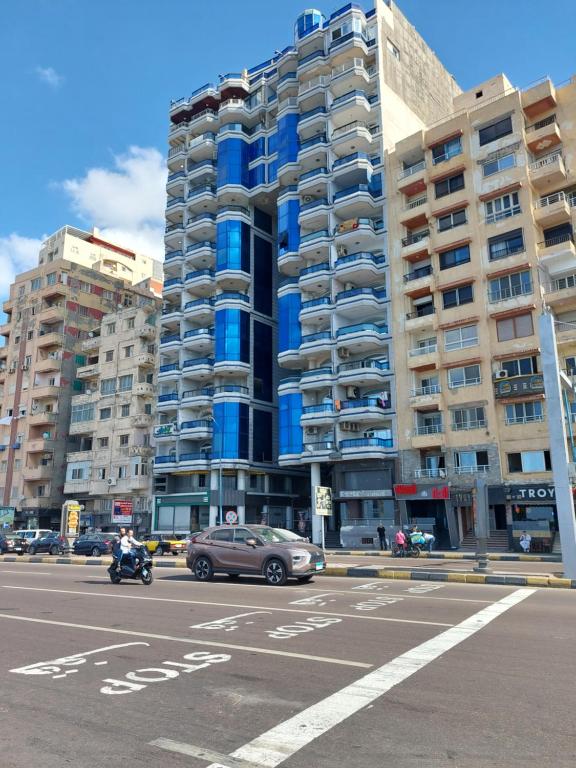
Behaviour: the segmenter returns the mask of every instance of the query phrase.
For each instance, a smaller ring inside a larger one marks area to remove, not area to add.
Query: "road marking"
[[[85,652],[81,652],[43,662],[39,662],[9,670],[12,673],[28,675],[55,675],[54,679],[65,676],[77,671],[77,669],[71,670],[62,674],[58,674],[66,667],[76,667],[86,663],[87,657],[113,650],[124,648],[131,646],[149,646],[149,644],[144,642],[132,642],[127,643],[112,645]]]
[[[165,750],[193,757],[207,761],[212,761],[213,765],[221,764],[224,760],[229,768],[254,768],[253,764],[249,764],[244,761],[232,758],[228,755],[222,754],[209,749],[206,749],[192,745],[178,742],[169,739],[159,738],[149,744]]]
[[[222,607],[256,609],[260,609],[264,607],[270,612],[280,612],[308,614],[314,614],[319,612],[277,607],[272,607],[224,603],[219,603],[211,601],[199,601],[171,598],[163,598],[90,592],[85,591],[29,587],[13,585],[2,585],[2,588],[17,590],[44,592],[87,596],[101,598],[133,600],[153,601],[171,603],[201,605],[212,607]],[[328,612],[321,612],[323,615],[366,620],[444,627],[453,627],[453,623],[446,623],[421,620],[374,616],[360,616],[355,614]]]
[[[261,614],[270,614],[270,611],[253,611],[219,619],[213,620],[194,625],[190,625],[190,629],[204,629],[211,630],[236,631],[240,625],[236,620],[240,618]],[[252,621],[248,622],[245,622],[246,625],[255,623]]]
[[[210,641],[205,641],[182,637],[97,626],[41,619],[32,617],[16,616],[0,613],[0,619],[4,619],[78,629],[151,639],[164,640],[194,645],[223,648],[275,656],[287,657],[302,660],[369,669],[373,667],[373,664],[362,662],[324,657],[278,650],[225,643]]]
[[[316,739],[372,703],[390,690],[482,629],[501,615],[533,594],[535,589],[519,589],[431,639],[404,653],[337,692],[269,730],[250,742],[231,753],[232,761],[223,760],[220,755],[208,768],[236,768],[238,760],[260,768],[274,768]],[[157,739],[152,745],[163,748]]]
[[[11,570],[0,568],[0,574],[7,573],[11,574],[26,575],[45,575],[43,576],[49,575],[53,575],[52,572],[37,572],[17,570]]]

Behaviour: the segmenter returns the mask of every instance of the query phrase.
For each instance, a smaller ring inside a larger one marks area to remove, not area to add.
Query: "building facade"
[[[160,344],[158,451],[155,466],[164,526],[172,515],[197,524],[215,523],[219,508],[230,509],[248,521],[267,520],[292,527],[310,503],[300,489],[324,483],[335,487],[342,519],[391,515],[394,462],[398,450],[386,230],[384,153],[398,141],[449,111],[459,90],[455,82],[392,2],[380,2],[368,13],[352,2],[327,18],[317,11],[307,11],[296,20],[293,44],[259,66],[222,76],[218,85],[207,84],[171,106],[163,328]],[[217,488],[223,485],[224,500],[217,499]]]
[[[148,291],[134,289],[132,305],[106,315],[81,344],[86,363],[76,369],[76,377],[82,384],[82,393],[72,396],[64,494],[79,501],[84,507],[81,517],[82,528],[117,529],[113,516],[115,509],[123,514],[132,513],[134,530],[150,530],[153,490],[153,426],[155,421],[157,360],[161,301]]]
[[[441,544],[455,546],[473,537],[473,485],[478,476],[488,485],[492,542],[507,547],[516,546],[522,530],[529,529],[537,546],[553,547],[557,525],[550,460],[547,416],[541,365],[538,320],[545,306],[555,312],[560,365],[574,373],[576,335],[576,254],[573,231],[576,206],[576,81],[557,88],[547,79],[521,92],[500,75],[455,98],[451,114],[400,142],[388,156],[390,247],[392,290],[397,300],[394,315],[398,406],[399,478],[396,495],[402,517],[435,523]],[[568,454],[575,456],[571,440]]]
[[[96,243],[91,242],[92,235],[66,226],[47,240],[40,250],[38,267],[18,275],[3,306],[7,319],[0,331],[6,342],[0,350],[0,495],[3,506],[15,508],[15,525],[58,527],[64,487],[71,401],[74,393],[82,391],[82,380],[77,377],[77,369],[86,363],[86,355],[81,344],[103,316],[121,306],[132,304],[134,292],[126,276],[121,279],[99,271],[106,260],[111,264],[122,250],[124,260],[129,252],[100,240]],[[146,267],[148,287],[153,284],[157,291],[154,269]],[[130,277],[140,278],[140,272]]]

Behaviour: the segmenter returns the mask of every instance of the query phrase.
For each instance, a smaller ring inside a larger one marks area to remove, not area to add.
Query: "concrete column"
[[[540,316],[539,325],[541,355],[546,401],[547,420],[550,445],[550,453],[553,471],[556,505],[565,578],[576,579],[576,526],[573,496],[569,472],[569,457],[567,447],[566,425],[562,400],[562,387],[553,314],[544,313]],[[567,385],[571,383],[564,376]]]
[[[212,469],[210,473],[210,488],[211,492],[210,497],[209,524],[211,526],[217,525],[218,519],[218,504],[213,502],[215,497],[217,497],[218,485],[218,470]]]
[[[237,487],[238,491],[245,491],[246,485],[246,474],[245,470],[237,470]],[[239,505],[237,506],[238,522],[240,524],[245,524],[245,504]]]
[[[310,467],[311,473],[311,489],[312,511],[312,542],[320,547],[322,543],[322,535],[323,517],[316,515],[315,504],[315,499],[314,488],[321,485],[321,472],[319,463],[312,463]]]
[[[286,509],[286,519],[285,524],[287,529],[292,530],[294,526],[294,511],[292,506],[288,506]]]

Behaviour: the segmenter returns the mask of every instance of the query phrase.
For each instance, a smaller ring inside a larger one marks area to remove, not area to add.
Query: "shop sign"
[[[555,485],[533,485],[531,486],[510,486],[508,490],[510,494],[511,499],[515,500],[530,501],[555,501]]]
[[[332,516],[332,492],[330,487],[314,486],[315,510],[315,514],[322,516]]]
[[[169,436],[178,435],[179,432],[177,424],[173,423],[159,425],[154,427],[154,437],[164,437]]]
[[[125,524],[131,524],[133,515],[133,505],[132,500],[113,500],[112,511],[112,523]]]
[[[394,484],[394,491],[397,498],[400,497],[413,500],[422,499],[445,500],[450,499],[450,490],[449,486],[418,487],[417,484]]]
[[[452,491],[451,498],[455,505],[459,506],[463,506],[467,507],[472,506],[473,497],[471,492],[461,491]]]
[[[81,505],[76,503],[67,503],[67,533],[70,535],[75,535],[78,533],[80,513],[81,511]]]
[[[523,395],[538,394],[544,392],[544,386],[543,377],[540,373],[535,375],[524,376],[498,380],[494,381],[495,395],[496,398],[502,398],[515,397]]]
[[[343,499],[348,498],[392,498],[392,491],[389,489],[381,489],[377,490],[339,490],[339,497]]]
[[[14,523],[15,507],[4,506],[0,506],[0,527],[4,529],[12,527]]]

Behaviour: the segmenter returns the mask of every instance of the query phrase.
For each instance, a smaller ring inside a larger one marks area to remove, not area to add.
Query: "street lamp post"
[[[222,473],[223,437],[223,432],[218,422],[213,415],[209,416],[209,417],[219,432],[219,455],[218,482],[218,519],[219,525],[223,525],[223,496]]]

